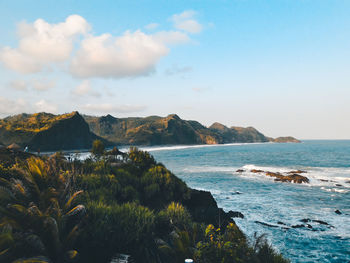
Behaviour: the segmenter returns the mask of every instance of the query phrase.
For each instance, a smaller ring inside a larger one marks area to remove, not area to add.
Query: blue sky
[[[174,113],[185,119],[195,119],[207,126],[217,121],[229,126],[254,126],[268,136],[292,135],[304,139],[350,139],[350,129],[350,7],[350,1],[302,0],[259,1],[240,0],[224,1],[68,1],[14,1],[0,1],[0,115],[5,116],[25,112],[46,111],[56,113],[62,113],[77,110],[83,113],[97,115],[111,114],[117,117],[158,115],[163,116]]]

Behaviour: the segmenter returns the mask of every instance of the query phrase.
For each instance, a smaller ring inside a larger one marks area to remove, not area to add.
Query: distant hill
[[[101,139],[107,146],[118,145],[165,145],[188,144],[211,144],[234,143],[275,142],[300,142],[292,137],[280,137],[276,139],[267,137],[252,127],[227,127],[219,123],[215,123],[209,127],[205,127],[197,121],[181,119],[178,115],[172,114],[165,117],[153,116],[142,118],[117,118],[110,115],[99,117],[81,115],[77,112],[67,113],[69,114],[56,115],[42,112],[33,114],[21,114],[0,119],[0,142],[6,146],[15,143],[22,147],[28,146],[30,151],[51,151],[81,149],[90,149],[94,139]]]
[[[99,117],[83,116],[89,125],[92,132],[116,144],[131,145],[160,145],[183,144],[210,144],[235,143],[273,142],[275,139],[267,137],[252,127],[245,128],[241,127],[227,127],[219,123],[215,123],[208,128],[196,121],[192,121],[184,120],[175,114],[171,114],[166,117],[153,116],[142,118],[117,118],[110,115]],[[286,142],[300,142],[292,137],[284,137]]]
[[[23,147],[28,146],[30,151],[36,151],[40,148],[40,151],[51,151],[75,149],[82,149],[91,148],[93,140],[101,138],[92,133],[84,119],[78,112],[72,112],[72,113],[60,115],[55,115],[46,113],[22,114],[8,117],[0,120],[0,140],[4,145],[8,145],[15,143]],[[103,138],[102,140],[106,142]]]

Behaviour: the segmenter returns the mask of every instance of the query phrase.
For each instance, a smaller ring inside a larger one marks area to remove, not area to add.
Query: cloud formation
[[[83,40],[81,46],[73,60],[70,69],[72,75],[83,78],[92,77],[97,77],[118,78],[135,76],[146,75],[153,71],[155,66],[159,59],[167,54],[169,50],[161,41],[157,41],[152,35],[148,35],[139,30],[134,32],[127,31],[121,37],[114,37],[109,34],[104,34],[96,37],[91,36]]]
[[[40,79],[36,79],[32,81],[31,80],[31,84],[32,88],[38,91],[46,91],[55,87],[56,86],[56,82],[54,80],[50,80]]]
[[[41,71],[44,67],[54,63],[67,61],[70,57],[73,47],[73,42],[76,36],[85,34],[89,31],[90,26],[84,18],[78,15],[70,15],[64,22],[56,24],[50,24],[42,19],[37,19],[32,25],[25,22],[20,23],[18,27],[19,44],[17,48],[5,47],[0,52],[0,59],[7,68],[22,73],[33,73]]]
[[[18,25],[18,32],[19,42],[17,48],[7,47],[0,49],[0,60],[4,66],[14,71],[25,74],[34,73],[49,69],[56,65],[69,66],[68,72],[75,77],[82,78],[118,78],[142,76],[152,73],[160,59],[168,54],[172,45],[188,43],[190,39],[187,33],[197,33],[201,32],[201,25],[193,18],[196,12],[186,11],[180,14],[172,15],[172,20],[177,30],[159,31],[151,34],[140,31],[125,31],[122,35],[116,36],[106,33],[99,35],[92,34],[90,24],[80,15],[69,15],[63,23],[51,24],[42,19],[38,19],[31,24],[23,22]],[[155,22],[146,26],[146,29],[154,30],[159,26]]]
[[[183,12],[182,13],[173,15],[171,19],[173,21],[175,29],[179,29],[193,34],[200,33],[202,30],[202,25],[196,20],[194,18],[196,14],[197,13],[192,10],[187,10]]]
[[[14,80],[9,83],[9,87],[12,89],[20,91],[27,91],[28,87],[28,83],[26,81],[22,80]]]
[[[100,97],[101,95],[101,94],[97,92],[92,89],[90,81],[86,80],[85,80],[82,82],[77,86],[76,86],[74,90],[72,90],[72,94],[78,96],[87,96]]]
[[[21,98],[19,98],[15,100],[8,99],[0,96],[0,116],[4,117],[6,116],[15,114],[23,112],[30,111],[30,107],[29,106],[25,100]]]
[[[46,91],[50,89],[52,89],[56,86],[56,82],[53,80],[48,80],[45,78],[36,78],[38,79],[28,80],[14,80],[9,83],[9,87],[16,90],[21,91],[28,91],[30,87],[31,88],[37,91]]]

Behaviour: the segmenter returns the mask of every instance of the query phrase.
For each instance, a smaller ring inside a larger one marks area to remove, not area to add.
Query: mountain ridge
[[[150,146],[152,145],[201,144],[245,143],[264,142],[300,142],[292,137],[280,137],[275,139],[268,137],[261,133],[253,127],[229,127],[217,122],[208,127],[194,120],[183,120],[176,114],[170,114],[165,117],[156,116],[140,117],[117,118],[109,114],[97,117],[98,116],[81,115],[76,111],[58,115],[42,112],[31,114],[24,113],[0,119],[0,141],[5,145],[9,145],[15,143],[23,147],[28,146],[31,151],[49,151],[83,149],[87,149],[91,148],[93,140],[99,139],[103,141],[106,146],[119,145],[127,145]]]
[[[94,133],[116,144],[135,145],[194,144],[217,144],[230,143],[279,142],[301,142],[290,136],[274,138],[268,137],[261,133],[253,127],[243,127],[231,126],[230,128],[220,123],[216,122],[207,127],[194,120],[183,120],[176,114],[170,114],[165,117],[155,116],[144,117],[144,118],[139,117],[117,118],[109,114],[108,115],[99,117],[84,115],[85,119]]]

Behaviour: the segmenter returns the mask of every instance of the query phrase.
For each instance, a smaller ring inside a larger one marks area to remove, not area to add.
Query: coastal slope
[[[106,146],[119,145],[182,145],[205,144],[244,143],[279,142],[300,142],[292,137],[281,137],[274,139],[266,136],[252,127],[228,127],[217,122],[207,127],[196,121],[192,120],[184,120],[175,114],[171,114],[165,117],[153,116],[142,118],[135,117],[131,118],[117,118],[111,115],[102,116],[100,117],[81,115],[76,111],[72,113],[57,115],[41,112],[42,113],[28,114],[25,113],[0,119],[0,140],[6,147],[14,143],[23,148],[28,146],[30,151],[52,151],[82,149],[87,149],[91,148],[92,142],[97,139],[103,141]]]
[[[107,143],[107,141],[97,136],[91,132],[88,125],[83,118],[78,112],[74,112],[67,114],[57,115],[41,112],[43,113],[27,114],[21,114],[5,118],[0,121],[0,141],[2,141],[4,145],[8,145],[15,143],[22,147],[28,146],[30,151],[55,151],[60,150],[83,149],[91,148],[92,142],[96,139],[100,139]]]
[[[216,122],[208,128],[198,122],[191,120],[184,120],[175,114],[171,114],[165,117],[153,116],[142,118],[117,118],[110,115],[100,117],[88,116],[84,116],[92,132],[116,144],[133,145],[161,145],[184,144],[212,144],[235,143],[240,143],[275,142],[275,139],[268,137],[261,133],[253,127],[228,127]],[[277,142],[301,142],[292,137],[279,137]]]

